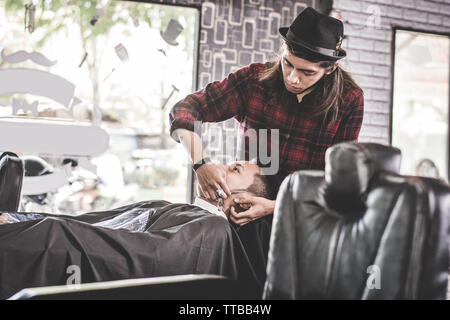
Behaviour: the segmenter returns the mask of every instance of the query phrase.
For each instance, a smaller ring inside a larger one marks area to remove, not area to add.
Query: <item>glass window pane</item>
[[[433,176],[439,175],[442,179],[448,179],[448,148],[449,72],[449,53],[450,37],[409,31],[397,30],[396,34],[393,112],[392,144],[402,150],[402,174]]]
[[[34,32],[30,33],[24,29],[27,1],[8,0],[0,8],[0,49],[3,53],[0,62],[0,72],[12,71],[19,78],[21,69],[43,80],[38,91],[28,78],[18,84],[13,92],[0,92],[0,121],[21,121],[23,136],[39,135],[26,129],[28,124],[68,124],[74,127],[98,126],[109,135],[109,147],[94,157],[81,159],[78,153],[62,155],[37,152],[49,146],[58,149],[76,142],[76,137],[61,138],[62,132],[56,129],[53,141],[39,141],[37,146],[24,141],[24,148],[14,144],[8,150],[24,156],[39,156],[50,164],[54,173],[62,173],[64,159],[73,157],[78,163],[78,167],[73,169],[66,185],[46,194],[51,201],[46,207],[31,205],[23,209],[68,214],[111,208],[142,200],[161,199],[173,202],[185,202],[187,197],[187,153],[169,135],[169,111],[176,102],[194,90],[196,37],[198,25],[198,10],[193,8],[127,1],[73,1],[69,4],[62,0],[36,2]],[[15,62],[13,56],[19,51],[43,55],[55,64],[43,65],[33,58]],[[87,147],[95,142],[96,136],[84,142]],[[47,79],[57,79],[64,83],[56,85]],[[85,160],[98,167],[95,172]],[[25,195],[25,204],[33,199]]]

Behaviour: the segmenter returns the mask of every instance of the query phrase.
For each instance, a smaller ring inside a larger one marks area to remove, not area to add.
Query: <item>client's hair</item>
[[[247,188],[247,192],[253,193],[255,196],[260,197],[266,198],[272,200],[274,200],[273,194],[271,190],[272,190],[268,179],[267,176],[266,176],[259,174],[255,174],[253,183]]]

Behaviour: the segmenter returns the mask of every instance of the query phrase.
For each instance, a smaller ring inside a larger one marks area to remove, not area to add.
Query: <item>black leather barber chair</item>
[[[449,255],[450,189],[446,183],[440,180],[399,175],[401,155],[399,149],[373,144],[342,143],[327,150],[325,172],[311,171],[296,172],[285,180],[278,194],[268,260],[267,277],[263,299],[445,299],[448,279]]]
[[[19,207],[21,195],[22,184],[24,173],[23,164],[20,158],[15,154],[11,152],[3,152],[0,157],[0,212],[8,212],[17,211]]]

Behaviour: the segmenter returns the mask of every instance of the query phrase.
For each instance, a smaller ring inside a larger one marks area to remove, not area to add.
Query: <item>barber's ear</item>
[[[339,65],[339,63],[337,62],[332,66],[334,67],[327,72],[326,71],[326,75],[329,75],[335,71]]]

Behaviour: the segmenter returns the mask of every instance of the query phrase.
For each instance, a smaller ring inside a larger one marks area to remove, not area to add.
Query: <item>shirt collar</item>
[[[223,216],[225,219],[226,217],[225,213],[221,210],[218,210],[218,208],[212,204],[198,197],[196,197],[194,202],[193,205],[197,206],[211,213]]]

